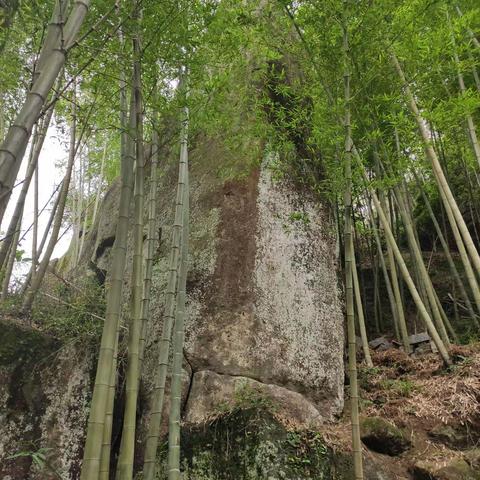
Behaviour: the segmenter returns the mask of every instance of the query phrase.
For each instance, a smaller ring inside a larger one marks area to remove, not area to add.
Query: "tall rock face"
[[[193,262],[191,273],[196,282],[190,293],[190,306],[187,333],[186,355],[194,371],[192,392],[197,396],[218,395],[218,390],[243,377],[256,381],[266,390],[284,389],[299,394],[314,407],[315,414],[310,413],[310,420],[330,419],[341,410],[343,397],[343,337],[342,316],[338,294],[334,250],[328,231],[328,218],[319,204],[298,193],[292,185],[275,182],[266,162],[243,180],[226,182],[222,187],[218,207],[218,221],[213,233],[214,256],[208,270],[197,271]],[[217,387],[212,390],[205,381],[206,375],[216,379]],[[196,398],[189,398],[186,411],[197,408]],[[192,236],[196,227],[192,224]]]
[[[186,418],[201,421],[213,413],[219,404],[233,401],[236,384],[252,384],[274,398],[282,398],[282,408],[304,423],[317,424],[340,413],[343,405],[343,321],[331,224],[326,209],[320,202],[286,181],[274,180],[270,166],[271,157],[248,164],[244,158],[228,158],[233,155],[218,141],[211,140],[192,145],[190,157],[191,207],[191,254],[189,259],[188,292],[185,357],[192,377],[185,409]],[[146,368],[144,378],[147,389],[152,380],[162,322],[175,183],[177,167],[173,158],[159,186],[159,228],[162,234],[159,254],[154,269],[152,304],[152,320],[148,336]],[[218,174],[223,161],[236,162],[238,169],[234,178],[224,179]]]
[[[275,180],[270,167],[271,157],[264,158],[260,145],[252,145],[250,153],[233,152],[217,139],[200,137],[193,142],[190,150],[191,234],[188,283],[188,320],[186,326],[184,389],[184,419],[193,429],[228,408],[234,408],[249,391],[273,404],[277,415],[297,425],[317,427],[341,412],[343,405],[343,321],[332,228],[327,209],[316,199],[285,180]],[[22,451],[21,430],[35,431],[36,448],[47,448],[53,465],[66,478],[77,479],[95,356],[73,346],[60,358],[38,368],[37,384],[42,385],[30,395],[30,404],[17,405],[12,399],[16,378],[9,370],[0,389],[6,412],[0,419],[1,437],[19,415],[26,424],[0,444],[4,457]],[[167,267],[177,174],[177,156],[175,152],[163,151],[157,201],[159,241],[153,267],[151,318],[147,339],[140,405],[142,419],[139,438],[145,433],[163,320]],[[114,183],[104,198],[96,223],[88,234],[80,264],[70,276],[72,280],[89,276],[101,282],[109,267],[111,248],[115,238],[115,223],[119,197],[119,184]],[[49,478],[50,473],[36,474],[31,459],[21,469],[23,477],[9,470],[0,471],[16,478]],[[125,319],[128,315],[132,244],[130,238],[124,291]]]

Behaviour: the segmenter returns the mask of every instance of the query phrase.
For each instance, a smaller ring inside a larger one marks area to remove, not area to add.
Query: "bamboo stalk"
[[[65,26],[58,29],[57,39],[53,47],[48,49],[45,59],[45,64],[27,95],[23,106],[8,130],[6,137],[0,147],[0,222],[2,221],[15,179],[18,173],[25,150],[33,127],[39,118],[48,95],[53,85],[65,63],[66,55],[66,48],[76,37],[88,10],[90,0],[75,0],[74,4]]]
[[[133,227],[134,241],[134,247],[132,277],[132,288],[131,317],[129,333],[127,370],[126,375],[126,400],[122,436],[122,445],[118,465],[118,476],[120,480],[131,480],[133,476],[133,467],[135,447],[136,415],[139,385],[139,351],[142,326],[142,315],[141,311],[143,292],[143,220],[144,198],[144,159],[143,136],[143,111],[141,65],[141,48],[139,34],[140,22],[138,22],[138,29],[134,39],[134,89],[136,124],[136,169],[134,195],[134,223]]]
[[[185,117],[182,123],[181,150],[180,155],[184,157],[184,161],[187,166],[183,209],[184,207],[184,213],[181,245],[181,258],[178,277],[178,287],[175,322],[175,329],[173,341],[173,361],[171,387],[171,397],[169,419],[168,458],[168,480],[180,480],[181,476],[180,471],[180,431],[181,409],[182,377],[183,350],[184,340],[184,325],[186,314],[185,310],[186,296],[186,285],[188,269],[189,219],[189,189],[188,166],[188,109],[184,108]]]
[[[356,262],[354,254],[353,255],[352,270],[353,284],[356,308],[359,327],[360,334],[362,343],[362,348],[364,353],[366,365],[370,368],[374,366],[371,358],[366,330],[364,314],[361,297],[360,288],[357,269]],[[352,252],[354,252],[354,248],[352,244]]]
[[[454,220],[459,230],[470,258],[474,266],[476,273],[480,276],[480,257],[469,232],[464,220],[449,186],[442,168],[435,151],[431,144],[430,137],[426,127],[425,121],[419,110],[414,96],[406,79],[402,69],[395,54],[391,51],[391,59],[403,86],[408,102],[410,108],[414,116],[422,139],[427,157],[430,161],[439,189],[443,192],[442,197],[444,204],[448,204],[452,212]],[[454,227],[451,222],[452,229]]]
[[[160,341],[158,362],[155,374],[155,383],[148,431],[146,441],[143,475],[145,480],[153,480],[155,473],[156,454],[160,433],[160,426],[163,407],[170,346],[170,342],[175,312],[175,302],[181,233],[183,222],[183,204],[187,166],[184,158],[180,157],[174,224],[172,230],[172,238],[169,262],[169,272],[166,292],[165,311],[162,332],[162,336]]]
[[[345,279],[347,326],[349,374],[351,413],[352,445],[355,480],[363,480],[363,467],[362,450],[360,436],[359,413],[359,402],[356,361],[356,341],[354,317],[353,270],[354,257],[352,233],[352,200],[351,196],[352,178],[352,150],[351,117],[350,104],[351,100],[350,91],[350,64],[348,30],[348,4],[345,0],[344,7],[343,42],[345,119],[344,117],[345,141],[345,190],[344,197],[345,213],[344,226],[345,264]]]
[[[121,69],[120,76],[120,122],[121,128],[120,141],[121,163],[121,178],[122,182],[121,189],[119,212],[115,241],[112,251],[112,261],[111,284],[107,296],[107,313],[112,323],[116,321],[115,330],[111,369],[107,389],[99,469],[99,480],[109,480],[110,474],[110,462],[111,440],[116,379],[117,379],[118,346],[121,323],[120,312],[120,305],[113,305],[114,300],[121,301],[123,286],[123,272],[125,268],[130,206],[133,188],[133,168],[135,160],[133,137],[136,123],[133,93],[131,97],[130,118],[128,111],[126,86],[126,73]],[[119,270],[114,270],[113,265],[121,264]],[[120,33],[120,40],[123,41]],[[108,303],[109,298],[112,304]]]
[[[46,273],[50,260],[52,254],[57,242],[61,227],[64,213],[77,150],[76,141],[77,114],[76,95],[76,85],[74,82],[72,97],[73,97],[72,106],[72,121],[70,131],[70,137],[69,156],[67,164],[66,171],[59,195],[59,201],[53,223],[51,236],[42,259],[39,265],[38,270],[32,278],[30,289],[26,293],[22,305],[22,311],[26,312],[30,311],[34,300]]]
[[[135,129],[134,100],[132,95],[130,114],[129,129],[122,129],[121,141],[124,146],[121,150],[122,183],[115,241],[112,250],[112,257],[110,269],[110,283],[107,293],[107,302],[105,319],[100,348],[95,381],[89,417],[81,475],[81,480],[90,480],[99,478],[101,458],[104,469],[109,446],[105,446],[104,433],[107,412],[109,408],[109,400],[113,401],[111,393],[115,367],[115,350],[117,342],[122,300],[123,280],[126,261],[126,253],[130,216],[130,206],[132,194],[132,185],[133,165],[135,157],[131,138],[134,134]],[[121,89],[121,126],[126,125],[125,96],[125,84]],[[107,423],[107,430],[110,428]]]
[[[407,286],[429,334],[437,347],[442,358],[447,365],[451,365],[451,361],[448,352],[433,323],[417,290],[413,281],[403,258],[394,238],[387,219],[376,194],[372,188],[372,198],[385,232],[386,238],[391,246],[404,280]],[[355,148],[354,152],[360,162],[359,155]],[[365,182],[367,183],[368,179],[363,171]]]

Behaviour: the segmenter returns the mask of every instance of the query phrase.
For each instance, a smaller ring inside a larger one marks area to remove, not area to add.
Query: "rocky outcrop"
[[[185,480],[227,480],[234,479],[255,480],[292,480],[321,479],[350,480],[354,475],[351,456],[336,452],[327,447],[319,433],[311,430],[287,428],[269,411],[257,405],[257,407],[231,410],[203,425],[187,424],[182,433],[183,456],[182,467]],[[369,456],[364,458],[364,472],[366,480],[389,480],[394,479],[384,469],[380,462]],[[165,470],[161,468],[160,479]]]
[[[367,447],[376,452],[394,456],[399,455],[411,448],[412,443],[407,434],[401,429],[397,427],[392,423],[387,420],[380,417],[371,417],[361,419],[360,425],[361,435],[361,440]]]
[[[235,407],[251,406],[256,403],[263,405],[266,401],[277,415],[290,421],[298,426],[314,428],[320,426],[322,418],[316,407],[300,394],[279,386],[259,382],[246,377],[234,377],[226,375],[220,375],[206,370],[194,374],[189,399],[185,409],[185,421],[190,424],[205,424],[213,417]]]
[[[63,345],[49,337],[33,330],[10,323],[0,322],[1,335],[0,344],[0,477],[5,480],[12,479],[78,478],[78,462],[83,446],[84,431],[88,410],[89,393],[91,386],[90,377],[92,353],[73,343]]]
[[[257,175],[256,171],[242,184],[233,181],[225,188],[217,231],[215,261],[210,272],[191,271],[200,287],[191,294],[187,335],[186,354],[195,371],[209,370],[224,375],[247,377],[269,385],[276,385],[304,395],[317,407],[322,418],[330,419],[341,411],[343,400],[343,328],[332,242],[328,235],[326,214],[315,202],[304,198],[290,186],[274,182],[266,164]]]
[[[473,468],[464,460],[460,458],[456,458],[446,461],[418,461],[412,469],[414,480],[480,480],[480,473],[477,469]]]
[[[191,204],[191,250],[189,265],[184,381],[185,418],[193,425],[201,425],[222,407],[236,405],[239,389],[246,387],[257,392],[282,416],[296,425],[316,427],[340,413],[343,405],[343,321],[337,275],[335,252],[328,213],[319,200],[285,180],[275,180],[268,159],[260,166],[251,151],[262,152],[260,146],[249,145],[249,156],[229,150],[219,140],[199,138],[190,150]],[[62,352],[38,370],[33,404],[41,408],[10,409],[0,428],[10,433],[0,441],[13,447],[5,450],[9,456],[21,450],[22,429],[32,429],[37,448],[49,448],[47,457],[66,478],[77,478],[95,358],[94,351],[80,351],[59,344]],[[154,262],[152,285],[151,320],[148,331],[139,408],[141,419],[139,438],[144,438],[152,392],[163,318],[168,257],[177,172],[177,156],[164,150],[163,172],[159,180],[157,200],[159,243]],[[62,272],[72,283],[87,278],[103,283],[102,275],[109,269],[111,247],[115,238],[115,223],[120,185],[116,181],[105,196],[97,220],[85,240],[81,261],[73,273]],[[131,263],[129,259],[125,276],[124,306],[128,312]],[[31,454],[21,471],[33,471]],[[114,426],[114,452],[117,446],[119,426]],[[23,423],[16,417],[25,411],[29,420]],[[6,402],[11,402],[11,394],[1,390]],[[14,383],[13,377],[8,376],[5,385]],[[123,400],[119,397],[116,408],[121,409]],[[28,369],[35,370],[32,356]],[[165,414],[170,405],[166,395]]]

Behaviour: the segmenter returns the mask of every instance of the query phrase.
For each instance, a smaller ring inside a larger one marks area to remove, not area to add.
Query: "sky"
[[[68,140],[55,123],[54,118],[49,127],[39,159],[39,211],[43,208],[62,179],[64,174],[66,161],[68,154]],[[21,238],[26,230],[30,227],[33,221],[33,178],[26,199],[22,224]],[[2,233],[7,230],[21,187],[20,185],[13,190],[1,228]],[[56,246],[52,258],[61,257],[68,249],[72,236],[71,229],[63,235]],[[40,242],[50,215],[54,197],[39,217],[39,225],[38,242]],[[24,258],[31,258],[32,246],[32,230],[25,235],[25,239],[21,241],[18,248],[25,251]],[[30,262],[15,263],[14,274],[15,281],[21,279],[29,270]],[[24,178],[30,145],[29,146],[17,178],[17,183]]]

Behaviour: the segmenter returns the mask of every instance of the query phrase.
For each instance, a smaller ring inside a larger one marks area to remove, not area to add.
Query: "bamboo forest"
[[[0,479],[69,480],[480,480],[480,1],[465,0],[0,0]]]

